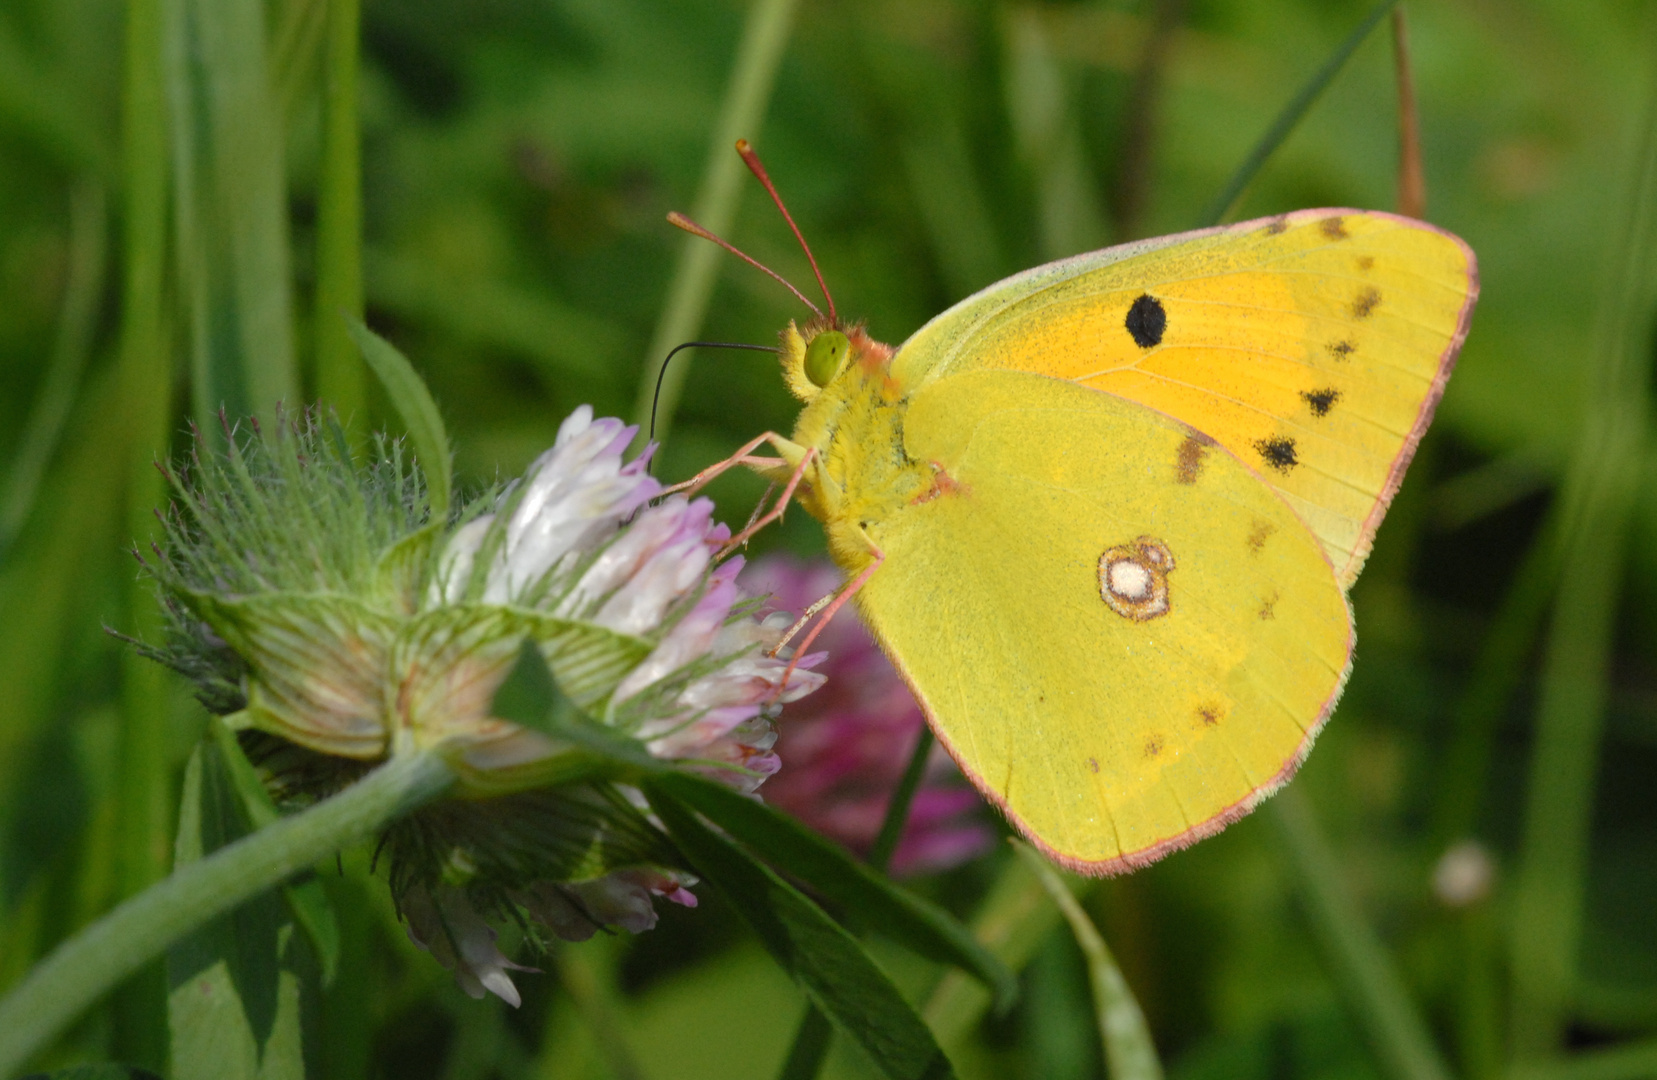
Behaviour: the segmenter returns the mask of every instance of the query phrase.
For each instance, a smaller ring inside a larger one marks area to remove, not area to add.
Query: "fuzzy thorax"
[[[871,338],[860,324],[841,329],[851,345],[844,363],[826,384],[819,387],[806,376],[805,360],[812,338],[834,327],[815,320],[800,328],[791,322],[781,335],[781,361],[788,388],[806,404],[797,420],[791,442],[778,447],[788,467],[761,471],[770,479],[782,480],[813,448],[817,453],[796,496],[807,511],[824,523],[833,557],[843,570],[853,573],[870,563],[875,548],[867,530],[929,492],[936,472],[930,463],[910,460],[905,449],[903,427],[907,406],[907,391],[889,374],[893,348]]]

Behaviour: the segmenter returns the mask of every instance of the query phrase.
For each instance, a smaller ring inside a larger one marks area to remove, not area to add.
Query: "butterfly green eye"
[[[810,382],[817,387],[825,387],[837,374],[849,351],[849,341],[845,334],[833,330],[822,332],[814,336],[807,346],[804,363],[804,371]]]

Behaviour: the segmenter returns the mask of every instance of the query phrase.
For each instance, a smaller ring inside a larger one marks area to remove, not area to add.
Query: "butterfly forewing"
[[[1020,274],[967,299],[919,331],[894,358],[893,371],[908,386],[979,369],[1013,369],[1066,379],[1146,405],[1190,424],[1228,449],[1280,492],[1317,536],[1344,587],[1357,576],[1377,526],[1440,396],[1467,328],[1477,289],[1476,265],[1467,245],[1446,233],[1395,215],[1344,210],[1315,210],[1101,251]],[[1192,473],[1175,461],[1163,473],[1176,485],[1189,484]]]

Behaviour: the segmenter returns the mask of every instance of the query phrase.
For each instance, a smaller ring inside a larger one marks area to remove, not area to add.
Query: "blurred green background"
[[[697,336],[765,344],[800,309],[779,286],[721,254],[692,256],[664,213],[687,210],[805,287],[810,274],[786,229],[728,149],[732,133],[752,138],[816,252],[840,308],[892,343],[966,293],[1030,265],[1127,239],[1192,228],[1282,107],[1371,10],[1345,0],[897,0],[366,0],[353,64],[354,0],[11,0],[0,9],[0,899],[0,990],[73,930],[166,871],[179,770],[205,719],[185,690],[105,631],[143,635],[156,618],[130,556],[163,493],[149,462],[182,444],[187,423],[321,395],[366,429],[392,421],[327,316],[358,306],[426,375],[451,426],[462,482],[477,487],[521,470],[577,403],[629,418],[666,345]],[[1640,0],[1441,0],[1407,5],[1431,221],[1465,237],[1480,257],[1484,295],[1444,403],[1353,596],[1361,646],[1347,696],[1286,801],[1151,869],[1085,892],[1174,1077],[1657,1077],[1657,445],[1650,439],[1657,37]],[[776,1074],[802,1000],[714,896],[644,936],[571,946],[526,979],[523,1009],[469,1000],[405,940],[359,852],[327,878],[345,933],[344,965],[316,1016],[311,1073],[328,1077],[744,1077]],[[1391,35],[1382,21],[1230,212],[1234,220],[1316,205],[1395,207],[1398,106]],[[948,1044],[963,1075],[1062,1078],[1103,1075],[1083,960],[1049,916],[1035,920],[1021,1006]],[[788,431],[794,407],[766,356],[710,351],[686,357],[662,472],[681,478],[766,428]],[[88,1017],[41,1064],[106,1059],[165,1064],[161,977],[151,972]],[[999,852],[914,886],[970,918],[1009,857]],[[820,553],[817,526],[798,512],[754,545]],[[726,520],[744,520],[761,486],[737,476],[714,487]],[[894,973],[923,1000],[935,973],[893,956]],[[360,116],[361,242],[358,286],[352,139]],[[1388,1037],[1426,1031],[1425,1059]],[[830,1072],[868,1075],[847,1051]],[[694,275],[713,271],[703,317]]]

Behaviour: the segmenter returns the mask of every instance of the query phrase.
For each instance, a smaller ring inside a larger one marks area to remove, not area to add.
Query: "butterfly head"
[[[790,391],[800,400],[809,402],[853,366],[867,370],[882,368],[893,353],[891,347],[872,339],[861,324],[845,325],[823,319],[812,319],[802,326],[791,321],[781,334],[779,355],[785,381]]]

